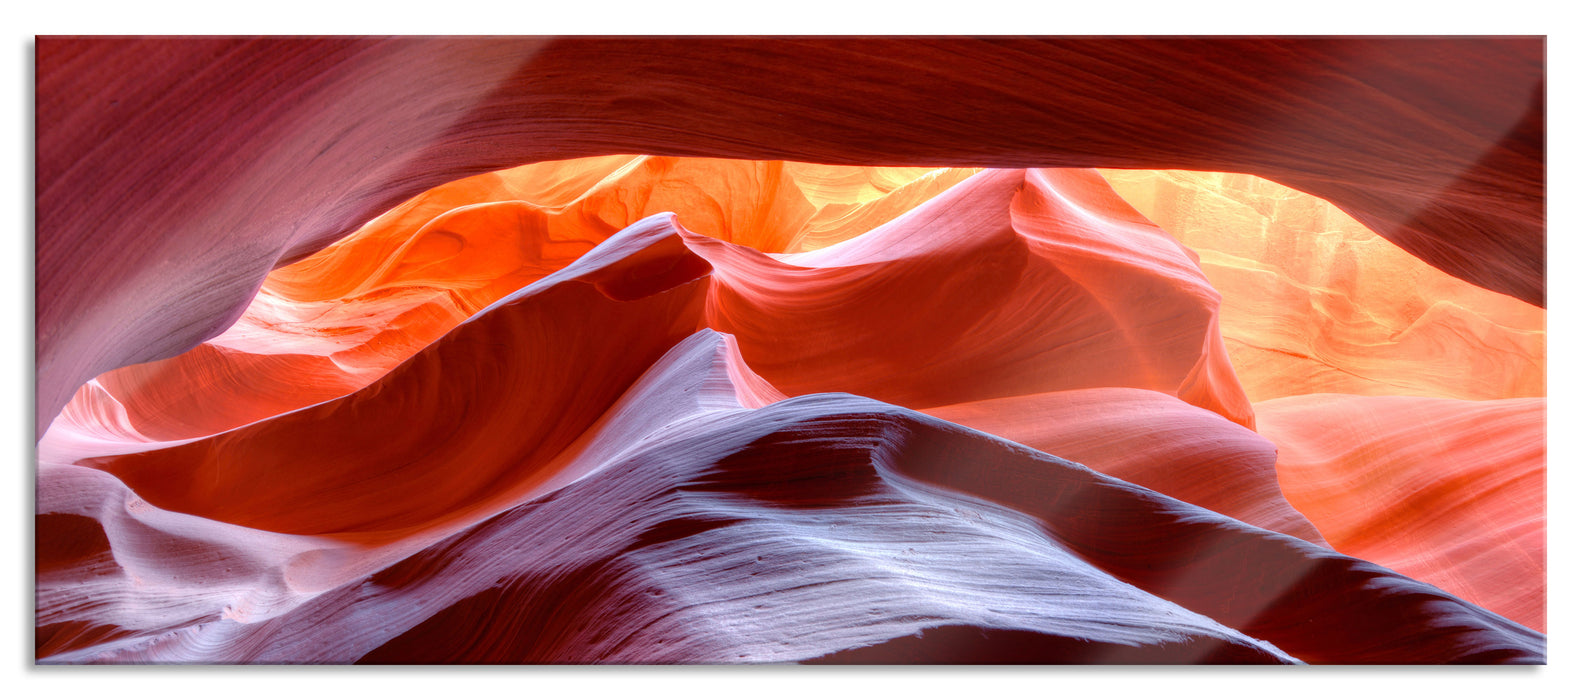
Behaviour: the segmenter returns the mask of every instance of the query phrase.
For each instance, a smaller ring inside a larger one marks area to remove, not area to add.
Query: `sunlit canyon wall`
[[[1541,663],[1545,661],[1545,314],[1543,304],[1543,41],[1534,39],[1128,40],[442,39],[128,40],[38,40],[36,656],[43,663]]]

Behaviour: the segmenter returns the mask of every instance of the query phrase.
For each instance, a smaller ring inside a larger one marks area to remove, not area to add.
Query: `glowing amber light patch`
[[[1480,400],[1543,396],[1546,377],[1546,315],[1544,309],[1454,278],[1399,249],[1324,200],[1251,175],[1173,171],[1104,171],[1100,171],[1122,197],[1197,253],[1204,272],[1222,295],[1221,328],[1238,376],[1251,401],[1314,393],[1415,396]]]

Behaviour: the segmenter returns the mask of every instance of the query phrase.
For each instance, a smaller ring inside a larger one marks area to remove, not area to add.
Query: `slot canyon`
[[[38,664],[1546,664],[1545,46],[1543,38],[39,38],[37,44],[34,654]]]

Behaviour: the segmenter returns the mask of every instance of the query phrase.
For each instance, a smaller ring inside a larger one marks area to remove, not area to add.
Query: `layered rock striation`
[[[35,654],[41,663],[1545,663],[1543,195],[1540,40],[667,40],[41,40],[39,58],[38,427]],[[1230,170],[1264,176],[1335,204],[1244,174],[1085,170],[1092,166]],[[159,59],[149,72],[112,70],[132,53]]]

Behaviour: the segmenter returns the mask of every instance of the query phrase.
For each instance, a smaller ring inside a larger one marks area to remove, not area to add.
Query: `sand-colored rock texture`
[[[1246,174],[1109,170],[1102,173],[1124,199],[1197,253],[1205,275],[1222,295],[1221,327],[1239,379],[1253,402],[1311,393],[1420,396],[1478,401],[1545,396],[1546,324],[1543,308],[1460,281],[1393,245],[1327,202]]]
[[[177,40],[39,39],[38,416],[35,655],[39,663],[1147,663],[1351,664],[1546,663],[1545,580],[1542,40],[223,39]]]

